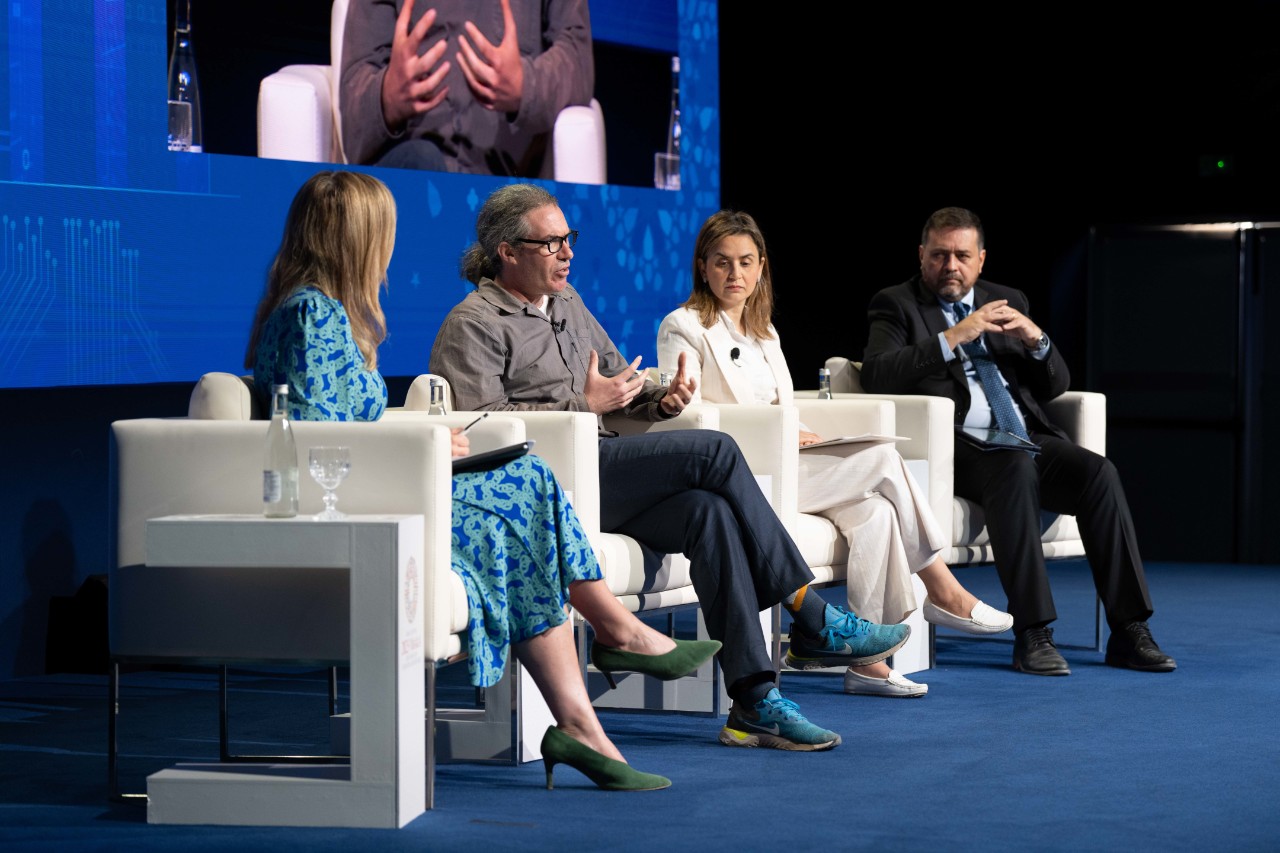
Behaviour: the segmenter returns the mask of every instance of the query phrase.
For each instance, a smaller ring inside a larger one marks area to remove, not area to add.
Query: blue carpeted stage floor
[[[0,682],[0,850],[164,850],[217,851],[628,850],[1189,850],[1280,850],[1280,744],[1274,720],[1280,689],[1280,567],[1159,564],[1147,567],[1158,614],[1151,620],[1155,637],[1180,663],[1173,674],[1144,674],[1108,668],[1095,651],[1063,650],[1074,671],[1069,678],[1040,678],[1013,672],[1009,642],[961,642],[939,635],[937,668],[914,677],[931,686],[925,699],[893,700],[843,695],[839,677],[787,673],[782,687],[813,720],[843,733],[844,745],[826,754],[727,749],[716,742],[719,721],[692,715],[601,714],[607,728],[634,766],[671,776],[672,789],[642,794],[602,793],[572,769],[557,767],[555,791],[545,791],[542,763],[519,766],[442,765],[437,772],[437,807],[400,831],[151,826],[142,806],[108,804],[105,774],[105,677],[60,675]],[[140,787],[144,774],[179,760],[216,756],[215,681],[207,672],[150,672],[127,675],[122,735],[127,785]],[[312,674],[281,676],[239,674],[233,706],[242,749],[316,749],[324,738],[324,682]],[[1083,561],[1053,565],[1060,645],[1092,642],[1092,587]],[[962,569],[961,580],[992,604],[1004,604],[991,568]],[[259,732],[277,733],[271,744],[254,744]]]

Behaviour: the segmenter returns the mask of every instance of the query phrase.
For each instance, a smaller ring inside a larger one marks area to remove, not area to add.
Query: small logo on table
[[[409,623],[413,624],[416,620],[419,602],[420,586],[418,571],[415,559],[411,556],[407,562],[403,578],[403,599],[406,617]]]

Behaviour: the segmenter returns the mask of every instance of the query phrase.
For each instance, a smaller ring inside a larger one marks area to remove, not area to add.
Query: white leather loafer
[[[896,671],[891,669],[888,677],[883,679],[864,676],[849,668],[844,675],[844,693],[901,698],[911,698],[925,695],[928,691],[928,685],[911,681]]]
[[[984,635],[1000,633],[1010,629],[1013,623],[1013,617],[1008,613],[996,610],[980,601],[975,604],[969,618],[960,617],[936,606],[926,597],[923,604],[923,618],[930,623],[972,634]]]

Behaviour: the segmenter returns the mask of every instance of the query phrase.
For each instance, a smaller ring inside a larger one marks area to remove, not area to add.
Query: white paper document
[[[826,440],[813,444],[799,447],[801,451],[810,450],[849,444],[875,444],[900,441],[909,441],[910,437],[865,433],[857,436],[843,436]]]

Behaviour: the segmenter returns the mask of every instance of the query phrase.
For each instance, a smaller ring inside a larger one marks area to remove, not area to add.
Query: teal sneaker
[[[811,723],[800,712],[796,703],[784,698],[775,687],[750,709],[745,709],[736,700],[733,704],[727,722],[719,734],[719,741],[724,745],[744,747],[761,747],[795,751],[818,751],[830,749],[841,743],[841,736]]]
[[[890,656],[904,644],[910,635],[910,627],[903,624],[883,625],[862,619],[838,606],[830,605],[837,615],[829,620],[816,638],[807,636],[792,627],[791,640],[786,656],[786,663],[794,669],[805,670],[841,666],[861,666],[881,661]]]

